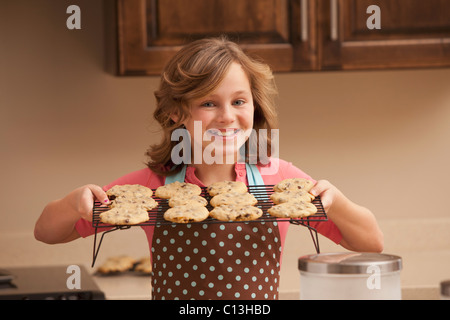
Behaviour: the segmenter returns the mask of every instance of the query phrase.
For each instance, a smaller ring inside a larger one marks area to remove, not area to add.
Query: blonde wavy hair
[[[267,129],[266,141],[258,141],[256,149],[259,155],[259,147],[263,142],[267,147],[267,157],[270,157],[271,143],[271,130],[277,128],[277,115],[274,101],[277,91],[271,69],[268,65],[249,56],[235,43],[223,37],[198,40],[190,43],[177,52],[173,58],[167,64],[162,74],[159,89],[154,92],[157,103],[156,109],[153,115],[155,120],[161,125],[163,134],[162,140],[159,144],[151,145],[146,154],[150,158],[147,165],[151,170],[161,175],[171,175],[181,170],[181,166],[173,168],[174,164],[171,159],[172,149],[179,141],[171,141],[172,132],[176,129],[183,127],[182,123],[190,116],[189,104],[191,100],[203,97],[214,91],[222,81],[231,64],[235,62],[241,65],[249,80],[254,103],[254,128],[257,133],[259,129]],[[246,162],[251,157],[259,157],[253,154],[246,154]],[[267,163],[267,159],[258,158],[258,163]],[[177,118],[176,122],[171,118]]]

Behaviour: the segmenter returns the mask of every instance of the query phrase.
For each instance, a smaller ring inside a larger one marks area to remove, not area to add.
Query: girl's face
[[[201,146],[203,162],[212,163],[207,157],[211,156],[217,161],[224,161],[221,163],[235,163],[239,149],[245,142],[248,138],[253,127],[254,105],[249,81],[240,64],[232,63],[224,78],[216,90],[204,97],[194,100],[190,102],[190,117],[183,123],[191,136],[193,155],[194,156],[197,149]]]

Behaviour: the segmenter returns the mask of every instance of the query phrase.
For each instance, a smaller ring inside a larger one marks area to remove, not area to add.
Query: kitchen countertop
[[[104,276],[94,275],[93,278],[102,291],[105,293],[106,299],[113,300],[151,300],[151,277],[149,276],[130,274],[121,274],[119,275]],[[439,291],[439,287],[421,286],[416,287],[402,287],[402,300],[436,300],[440,299]],[[280,294],[280,300],[297,300],[299,297],[299,291],[282,291]]]
[[[93,278],[102,291],[104,292],[106,299],[111,300],[151,300],[151,277],[146,275],[124,274],[119,275],[109,275],[104,276],[98,275],[94,275]]]

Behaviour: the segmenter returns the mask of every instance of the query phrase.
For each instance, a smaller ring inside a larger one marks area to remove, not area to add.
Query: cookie
[[[134,259],[128,256],[118,256],[116,257],[111,257],[106,260],[98,269],[97,271],[102,274],[108,274],[128,271],[129,270],[133,268],[135,261]]]
[[[167,210],[164,214],[164,218],[165,220],[177,223],[182,223],[199,222],[205,220],[209,216],[209,212],[207,208],[203,206],[195,205],[183,205],[174,207]]]
[[[134,270],[143,274],[151,274],[152,272],[152,266],[151,261],[149,256],[147,257],[145,257],[139,260],[134,269]]]
[[[132,225],[141,223],[145,222],[150,219],[146,208],[138,205],[128,203],[124,203],[116,206],[109,210],[104,212],[100,213],[99,217],[101,222],[108,224],[119,225]]]
[[[219,194],[215,196],[210,200],[210,204],[214,207],[216,207],[224,205],[235,205],[239,206],[250,205],[254,205],[258,202],[256,198],[251,194],[247,192],[245,193],[229,192],[231,193],[225,193]]]
[[[255,220],[262,216],[263,212],[260,208],[253,206],[248,205],[246,206],[227,205],[223,205],[214,208],[210,213],[210,216],[215,219],[222,221],[244,221]]]
[[[138,224],[147,221],[149,218],[147,210],[151,210],[159,204],[152,198],[153,192],[154,191],[144,186],[136,184],[134,185],[116,185],[109,189],[106,193],[111,201],[109,205],[111,209],[100,214],[100,221],[104,223],[118,225],[127,225]]]
[[[271,195],[270,198],[275,204],[279,204],[287,202],[311,202],[315,198],[313,195],[306,191],[302,190],[285,190],[287,191],[280,192],[276,192]]]
[[[222,193],[228,193],[232,192],[241,193],[245,193],[249,190],[247,190],[247,186],[242,182],[238,181],[221,181],[212,184],[206,188],[208,192],[211,196],[215,196]]]
[[[138,205],[148,210],[150,210],[157,206],[157,202],[152,198],[153,192],[151,189],[141,185],[136,184],[134,185],[116,185],[109,189],[106,193],[108,197],[111,201],[110,205],[111,208],[118,207],[125,204],[131,204]]]
[[[112,199],[109,207],[112,208],[118,208],[125,205],[134,205],[134,206],[143,208],[146,210],[150,210],[156,207],[159,204],[152,198],[142,197],[138,198],[133,196],[133,194],[125,194],[125,196],[116,197],[113,201]]]
[[[205,206],[209,203],[206,199],[201,196],[197,195],[192,195],[180,194],[172,197],[170,199],[168,203],[170,207],[172,207],[184,205],[196,205]]]
[[[298,178],[289,178],[291,179],[286,179],[282,181],[276,185],[273,188],[275,192],[282,192],[288,190],[302,190],[308,192],[309,192],[314,185],[314,182],[310,180],[306,179]]]
[[[191,195],[201,195],[201,188],[194,184],[183,182],[175,181],[175,182],[162,186],[158,187],[155,192],[155,196],[164,199],[170,199],[170,198],[180,194]]]
[[[309,216],[315,214],[317,210],[316,206],[310,202],[299,202],[295,203],[291,202],[286,202],[281,204],[276,205],[268,209],[268,213],[273,216],[281,218],[300,218]]]

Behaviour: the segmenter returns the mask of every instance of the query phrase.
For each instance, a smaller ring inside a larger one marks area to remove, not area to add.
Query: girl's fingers
[[[100,186],[94,185],[88,185],[87,187],[90,189],[95,199],[96,199],[103,204],[107,204],[110,202],[106,193]]]
[[[310,193],[317,197],[318,196],[320,196],[322,204],[326,212],[330,206],[331,206],[333,197],[332,185],[329,181],[325,180],[318,180],[316,184],[310,191]]]

